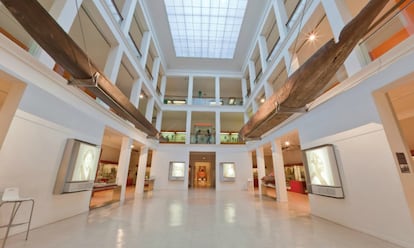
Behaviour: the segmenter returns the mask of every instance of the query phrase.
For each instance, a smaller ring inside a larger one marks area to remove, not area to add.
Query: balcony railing
[[[230,131],[228,132],[221,132],[220,135],[220,144],[245,144],[245,142],[240,139],[238,133],[238,131]]]
[[[184,144],[186,139],[186,132],[184,131],[161,131],[161,136],[160,143],[180,143]]]

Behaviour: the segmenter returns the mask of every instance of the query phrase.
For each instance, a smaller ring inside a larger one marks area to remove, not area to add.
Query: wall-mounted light
[[[265,102],[265,98],[261,98],[260,101],[260,103],[264,103]]]
[[[142,92],[139,97],[141,99],[145,98],[144,97],[144,94]]]

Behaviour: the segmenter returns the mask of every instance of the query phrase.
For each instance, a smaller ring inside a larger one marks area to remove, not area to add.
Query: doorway
[[[414,188],[414,133],[412,130],[412,126],[414,123],[414,80],[412,80],[413,74],[386,86],[374,93],[374,98],[376,102],[377,108],[380,114],[385,132],[392,151],[393,151],[396,164],[396,168],[398,172],[404,192],[413,220],[414,218],[414,198],[413,194]]]
[[[216,172],[215,168],[216,166],[215,162],[216,158],[215,152],[190,152],[190,160],[189,158],[190,163],[189,170],[189,188],[215,188]]]

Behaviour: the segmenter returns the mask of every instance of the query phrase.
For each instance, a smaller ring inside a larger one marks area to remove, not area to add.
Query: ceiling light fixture
[[[317,36],[315,32],[312,32],[308,34],[308,39],[307,37],[308,41],[313,42],[317,39]]]
[[[265,98],[261,98],[260,101],[260,103],[264,103],[265,102]]]

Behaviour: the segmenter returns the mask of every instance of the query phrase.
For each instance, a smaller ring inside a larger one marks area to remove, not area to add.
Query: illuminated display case
[[[88,190],[92,190],[94,183],[100,152],[100,147],[86,142],[74,139],[68,139],[58,173],[55,185],[54,193],[58,194],[76,192]]]
[[[303,151],[305,160],[305,166],[307,174],[307,182],[309,191],[314,194],[338,198],[344,198],[344,195],[340,176],[337,162],[333,145],[328,144],[307,149]]]
[[[185,178],[185,173],[186,169],[185,162],[173,161],[171,161],[169,165],[169,180],[176,181],[183,181]]]
[[[220,164],[220,173],[221,181],[226,182],[231,182],[235,181],[236,177],[236,173],[235,164],[234,162],[223,162],[221,163]]]

